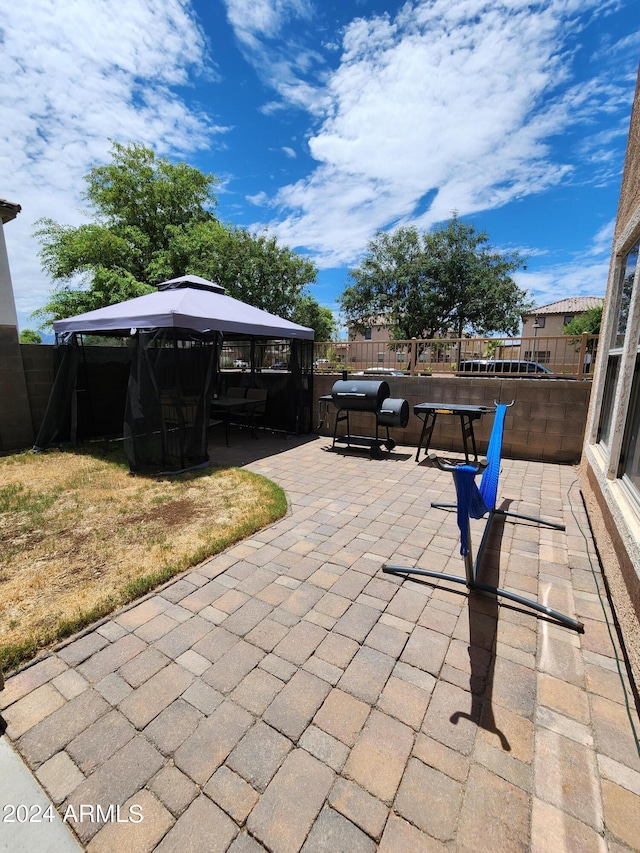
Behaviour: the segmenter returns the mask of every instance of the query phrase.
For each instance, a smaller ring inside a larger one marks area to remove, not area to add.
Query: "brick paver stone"
[[[246,636],[246,639],[254,645],[257,646],[267,652],[271,652],[287,633],[287,628],[271,619],[267,618],[258,623]]]
[[[353,853],[375,853],[376,843],[364,833],[355,825],[333,809],[325,807],[313,825],[305,843],[302,848],[302,853],[334,853],[341,850]]]
[[[174,816],[179,816],[199,793],[197,786],[174,765],[169,764],[164,767],[152,778],[148,784],[149,789],[158,797]]]
[[[568,847],[588,853],[606,853],[607,845],[604,839],[592,828],[578,821],[562,811],[534,797],[532,809],[530,849],[532,853],[546,853],[553,850],[562,850]]]
[[[378,701],[378,706],[381,710],[417,730],[419,729],[431,697],[431,693],[392,675],[387,682]]]
[[[204,785],[229,754],[240,739],[252,725],[254,718],[245,710],[227,699],[209,717],[203,720],[195,731],[178,749],[174,755],[175,765],[200,785]]]
[[[528,838],[530,814],[530,804],[528,794],[496,775],[483,768],[475,766],[471,768],[466,788],[457,837],[457,844],[460,849],[490,850],[500,853],[508,851],[523,851]]]
[[[263,715],[263,720],[293,740],[297,740],[309,723],[331,689],[328,683],[300,669],[289,681],[267,709]]]
[[[572,815],[578,819],[600,831],[603,823],[601,798],[598,788],[597,766],[593,750],[552,731],[540,728],[536,734],[535,777],[535,793],[541,799]]]
[[[325,629],[310,622],[302,621],[292,627],[288,633],[275,647],[273,651],[278,656],[298,665],[302,665],[328,634]]]
[[[395,811],[425,832],[443,841],[449,841],[454,837],[459,812],[462,802],[463,786],[439,771],[424,764],[413,757],[408,763],[394,803]]]
[[[607,780],[603,780],[602,787],[606,825],[611,832],[625,844],[635,850],[640,849],[640,795],[627,790],[623,787]]]
[[[421,627],[417,625],[408,640],[400,659],[404,662],[438,676],[451,640],[445,635]]]
[[[343,669],[347,667],[358,650],[358,643],[346,637],[329,633],[315,651],[315,655],[331,664]]]
[[[309,725],[305,730],[297,744],[337,772],[341,772],[349,753],[349,748],[345,744],[313,725]]]
[[[349,608],[338,620],[333,629],[337,633],[348,637],[358,642],[362,642],[375,624],[380,616],[380,612],[376,609],[359,603],[354,603]]]
[[[238,635],[243,636],[252,630],[267,617],[273,608],[268,603],[255,599],[251,599],[243,605],[225,620],[224,625],[225,629]]]
[[[364,789],[387,804],[391,804],[403,774],[407,760],[413,747],[414,735],[410,728],[378,711],[373,710],[368,720],[349,756],[343,772],[345,776],[352,779]]]
[[[226,814],[205,795],[201,794],[189,807],[156,848],[155,853],[184,853],[188,851],[207,851],[207,853],[225,853],[238,831],[236,825]]]
[[[379,853],[400,853],[400,851],[407,851],[407,853],[447,853],[447,846],[424,834],[418,829],[406,821],[392,814],[387,823],[378,849]]]
[[[112,805],[122,804],[139,790],[164,764],[163,756],[142,736],[137,736],[123,747],[95,771],[87,780],[77,787],[63,805],[63,815],[68,809],[73,808],[77,817],[81,815],[80,804],[100,804],[105,811]],[[87,843],[101,828],[101,824],[93,820],[69,820],[71,824],[83,843]]]
[[[99,650],[107,646],[109,642],[105,637],[94,631],[59,649],[57,653],[60,658],[71,666],[76,666]]]
[[[387,806],[354,783],[341,778],[336,781],[329,798],[330,805],[362,829],[375,840],[379,840],[390,812]]]
[[[334,689],[329,694],[313,719],[315,725],[337,738],[350,747],[355,743],[356,739],[370,712],[370,706],[339,689]]]
[[[209,631],[206,635],[193,645],[192,650],[214,663],[218,660],[235,645],[239,642],[236,635],[219,626]]]
[[[145,649],[147,645],[143,640],[133,634],[127,634],[105,648],[97,652],[88,659],[78,666],[78,672],[90,681],[95,683],[116,670]]]
[[[284,682],[262,669],[255,667],[240,683],[231,694],[231,698],[243,707],[259,716],[267,707],[284,686]]]
[[[479,721],[479,709],[474,708],[472,696],[468,692],[448,683],[440,681],[436,685],[424,719],[422,725],[422,731],[428,736],[465,755],[469,755],[474,745],[477,733],[477,725]]]
[[[281,734],[263,722],[259,720],[239,742],[227,759],[226,764],[240,775],[255,788],[263,792],[292,748],[292,743]]]
[[[80,784],[84,781],[84,776],[71,759],[65,752],[59,752],[42,765],[36,773],[37,778],[47,791],[55,804],[59,804]]]
[[[616,760],[640,773],[640,757],[629,724],[626,709],[621,705],[606,698],[598,696],[591,696],[591,717],[595,738],[595,742],[598,752]]]
[[[133,631],[149,621],[166,610],[169,605],[166,599],[159,596],[153,596],[153,597],[122,612],[115,617],[115,622],[124,627],[129,631]]]
[[[394,666],[394,659],[378,651],[365,647],[361,647],[347,668],[344,675],[337,685],[345,691],[370,704],[375,704]]]
[[[83,731],[67,745],[66,751],[71,757],[83,773],[87,775],[100,765],[136,735],[136,729],[118,710],[114,710],[99,719]]]
[[[447,746],[432,738],[420,733],[417,737],[414,745],[413,754],[424,763],[444,773],[459,782],[465,782],[469,771],[469,763],[466,757],[459,752]]]
[[[203,680],[215,689],[223,693],[230,693],[243,679],[262,659],[265,655],[264,651],[244,641],[239,641],[217,661],[213,665],[203,676]]]
[[[158,715],[144,730],[145,735],[163,754],[170,756],[196,729],[203,716],[193,705],[179,698]]]
[[[153,850],[174,822],[173,816],[153,794],[146,790],[141,790],[125,803],[121,811],[121,821],[107,823],[93,838],[87,848],[87,853],[111,853],[125,850],[129,853],[148,853]],[[136,817],[136,822],[124,819],[130,816]],[[131,812],[130,810],[134,805],[138,808]],[[137,821],[138,815],[142,815],[142,820]]]
[[[156,641],[156,648],[171,658],[175,659],[190,648],[207,634],[211,629],[211,623],[207,620],[197,615],[191,617]]]
[[[171,663],[123,699],[118,707],[138,729],[142,729],[163,710],[184,692],[194,680],[194,675],[175,663]]]
[[[6,709],[3,715],[4,719],[7,724],[7,734],[15,740],[65,704],[65,699],[57,689],[50,683],[45,683]]]
[[[301,749],[295,749],[287,758],[258,803],[249,816],[247,826],[250,832],[268,848],[279,853],[298,853],[311,828],[334,781],[334,774],[328,767]]]
[[[59,751],[78,734],[111,709],[109,704],[94,690],[89,689],[68,702],[35,726],[19,739],[18,744],[21,753],[32,767],[38,766]]]
[[[0,694],[0,710],[4,709],[33,691],[43,684],[69,670],[63,659],[53,656],[23,670],[5,681],[5,688]]]
[[[170,663],[170,659],[155,648],[150,646],[120,667],[118,673],[122,677],[134,688],[139,686],[158,672],[163,668]]]
[[[243,779],[227,767],[222,765],[213,775],[204,789],[205,793],[235,820],[241,826],[259,798],[259,794]]]

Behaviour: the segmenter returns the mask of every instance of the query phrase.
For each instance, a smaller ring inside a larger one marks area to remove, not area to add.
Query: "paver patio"
[[[291,509],[285,518],[63,645],[52,654],[8,679],[0,704],[9,737],[63,815],[85,808],[84,819],[70,822],[87,851],[211,851],[295,853],[462,851],[640,851],[640,759],[634,734],[640,727],[573,467],[504,460],[500,496],[526,513],[562,520],[566,533],[508,521],[496,529],[487,550],[483,576],[584,620],[586,633],[578,635],[520,608],[456,588],[381,574],[386,561],[463,574],[455,514],[430,508],[431,501],[454,499],[452,476],[414,460],[414,449],[400,447],[379,462],[357,452],[329,452],[326,437],[307,441],[268,437],[211,450],[219,463],[244,464],[283,486]],[[119,807],[120,822],[96,820],[95,805]],[[484,522],[473,522],[476,542]]]

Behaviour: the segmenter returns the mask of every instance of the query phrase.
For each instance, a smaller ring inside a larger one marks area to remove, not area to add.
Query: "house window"
[[[609,328],[607,363],[599,420],[597,439],[609,453],[609,472],[622,480],[640,503],[640,341],[636,340],[634,346],[624,345],[628,330],[637,326],[640,309],[640,300],[632,298],[639,279],[638,259],[640,252],[640,241],[638,239],[622,260],[620,278],[612,294],[613,316],[613,326]],[[634,315],[630,313],[635,302]]]
[[[396,354],[396,361],[399,363],[404,363],[406,360],[407,356],[405,351],[397,351]]]
[[[574,319],[574,315],[565,315],[563,321],[563,325],[567,325],[571,323]]]
[[[640,357],[636,361],[631,397],[621,461],[621,475],[636,494],[640,495],[640,368]]]
[[[371,327],[365,329],[364,334],[364,339],[368,341],[372,340],[372,331]]]
[[[377,360],[379,363],[383,363],[385,359],[385,353],[383,352],[378,352],[377,355]]]
[[[533,322],[535,326],[537,324],[537,329],[545,328],[546,321],[546,317],[542,316],[539,316],[535,317]]]

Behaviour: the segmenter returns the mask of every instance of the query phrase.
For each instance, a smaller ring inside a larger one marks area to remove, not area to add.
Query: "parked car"
[[[314,369],[327,369],[330,367],[331,363],[329,359],[324,358],[322,359],[318,359],[314,361]]]
[[[288,363],[284,361],[279,361],[272,364],[271,369],[278,370],[288,370]]]
[[[250,365],[249,364],[249,363],[245,361],[240,359],[236,359],[233,363],[233,367],[235,368],[244,369],[248,369]]]
[[[351,375],[360,376],[395,376],[399,377],[406,375],[402,370],[392,368],[378,367],[370,367],[360,371],[355,372]]]
[[[535,362],[524,360],[494,359],[474,359],[461,361],[458,367],[458,373],[501,374],[518,374],[525,377],[555,377],[556,375],[545,366]]]

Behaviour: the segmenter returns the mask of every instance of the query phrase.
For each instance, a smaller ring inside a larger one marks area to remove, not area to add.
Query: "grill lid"
[[[332,397],[335,404],[338,408],[354,410],[377,411],[381,406],[383,401],[390,396],[389,384],[385,381],[359,380],[350,379],[336,381],[332,388]]]

